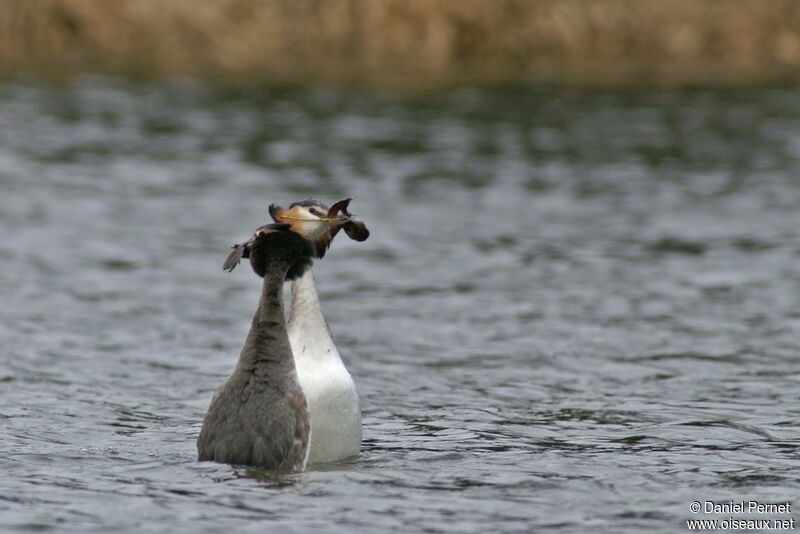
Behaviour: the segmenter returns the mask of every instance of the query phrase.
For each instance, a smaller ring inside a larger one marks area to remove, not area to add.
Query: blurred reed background
[[[303,84],[366,87],[397,91],[421,91],[463,85],[531,84],[546,83],[592,87],[650,87],[729,86],[796,83],[800,78],[800,2],[793,0],[203,0],[0,0],[0,76],[9,77],[24,72],[56,77],[88,72],[120,74],[138,77],[189,76],[231,85]]]

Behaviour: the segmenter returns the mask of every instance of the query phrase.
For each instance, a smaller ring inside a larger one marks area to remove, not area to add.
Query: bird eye
[[[319,209],[315,207],[309,207],[309,212],[314,215],[320,217],[324,215],[324,213]]]

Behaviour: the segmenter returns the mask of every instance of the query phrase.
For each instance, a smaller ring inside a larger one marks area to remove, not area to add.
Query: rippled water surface
[[[187,84],[132,86],[90,78],[61,90],[25,83],[0,86],[0,470],[0,530],[306,532],[315,527],[334,532],[680,532],[689,518],[692,500],[790,502],[800,491],[800,240],[800,93],[782,90],[723,93],[574,94],[562,91],[460,92],[413,101],[314,90],[230,95]],[[360,392],[364,417],[364,451],[353,461],[279,478],[241,468],[196,462],[195,440],[213,391],[234,365],[258,297],[260,282],[247,268],[225,274],[220,267],[229,247],[267,220],[266,206],[314,196],[329,201],[355,194],[352,210],[368,223],[373,235],[363,244],[340,237],[315,269],[328,322]]]

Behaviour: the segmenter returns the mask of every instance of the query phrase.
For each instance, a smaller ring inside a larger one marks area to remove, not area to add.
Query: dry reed
[[[414,91],[461,85],[553,83],[580,86],[728,86],[745,84],[794,83],[800,79],[800,1],[783,0],[0,0],[0,75],[11,76],[23,71],[55,76],[94,71],[147,77],[184,76],[210,79],[227,84],[281,84],[348,85]]]

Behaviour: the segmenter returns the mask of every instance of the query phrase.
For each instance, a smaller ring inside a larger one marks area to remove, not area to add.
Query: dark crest
[[[326,205],[319,200],[311,199],[307,199],[300,201],[294,202],[290,204],[289,209],[290,209],[296,206],[310,207],[317,206],[325,210],[328,209]]]
[[[315,251],[313,244],[291,230],[288,224],[275,223],[259,227],[250,239],[242,243],[234,245],[223,265],[224,269],[231,271],[239,264],[242,258],[249,259],[253,270],[259,276],[263,278],[270,267],[283,268],[289,266],[285,279],[292,280],[302,275],[311,264]]]

